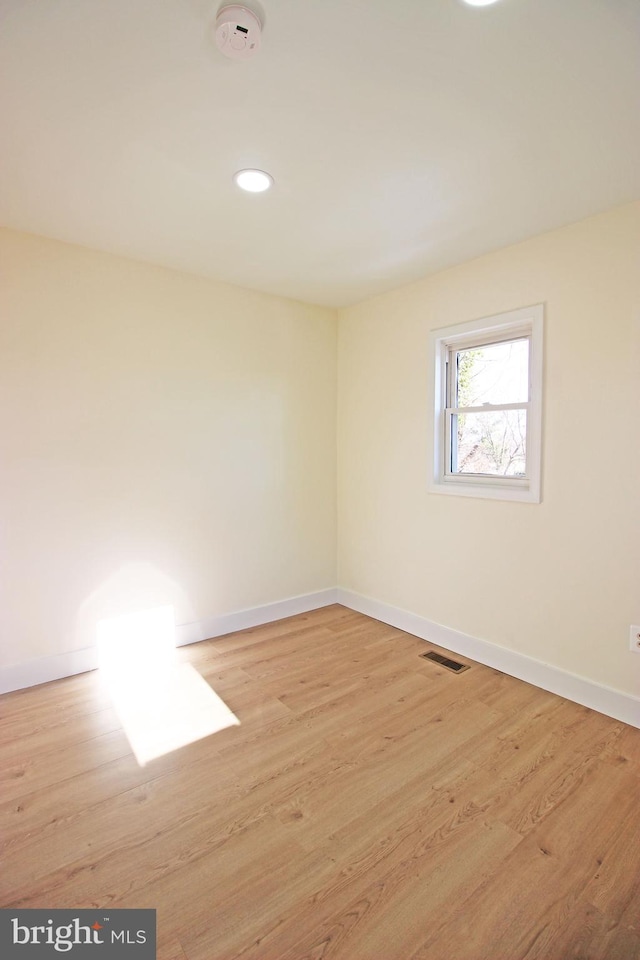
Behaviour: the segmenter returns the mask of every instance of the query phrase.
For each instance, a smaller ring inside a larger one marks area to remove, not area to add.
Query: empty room
[[[241,5],[189,0],[0,0],[0,596],[0,953],[3,958],[116,956],[158,960],[640,960],[640,4],[635,0],[250,0]]]

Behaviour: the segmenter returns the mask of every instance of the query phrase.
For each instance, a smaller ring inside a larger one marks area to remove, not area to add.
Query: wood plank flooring
[[[2,907],[149,907],[158,909],[158,960],[586,960],[640,960],[640,731],[477,664],[459,676],[418,656],[432,645],[337,605],[180,650],[238,716],[241,723],[139,767],[97,674],[87,674],[0,697],[0,900]]]

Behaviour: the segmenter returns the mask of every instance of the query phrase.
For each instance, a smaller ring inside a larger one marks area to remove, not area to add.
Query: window
[[[433,332],[431,339],[432,368],[435,411],[433,430],[433,471],[430,491],[468,496],[540,502],[542,349],[543,305],[538,305]]]

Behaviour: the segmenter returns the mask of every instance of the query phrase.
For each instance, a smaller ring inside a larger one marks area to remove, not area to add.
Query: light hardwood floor
[[[0,747],[2,774],[0,890],[2,907],[156,907],[160,960],[544,960],[633,960],[640,957],[640,731],[479,665],[457,676],[421,658],[427,643],[337,605],[186,648],[180,656],[194,664],[242,723],[140,767],[94,673],[3,696]]]

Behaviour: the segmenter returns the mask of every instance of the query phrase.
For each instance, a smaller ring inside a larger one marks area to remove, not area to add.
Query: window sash
[[[444,412],[447,414],[452,413],[458,415],[463,415],[467,413],[478,413],[508,410],[518,410],[522,409],[527,410],[531,404],[527,401],[515,403],[493,404],[488,403],[477,406],[445,407]]]
[[[516,404],[490,405],[478,407],[448,408],[444,409],[445,423],[445,433],[443,449],[444,459],[443,477],[447,480],[453,480],[459,482],[475,483],[477,480],[493,484],[504,484],[510,486],[528,486],[531,479],[530,464],[530,455],[531,433],[529,426],[529,417],[530,403]],[[524,410],[527,415],[527,427],[525,445],[525,474],[518,477],[495,473],[482,473],[468,472],[463,474],[454,470],[454,457],[456,446],[453,441],[453,417],[473,412],[486,412],[505,410]]]
[[[444,380],[446,392],[444,406],[446,410],[455,408],[452,400],[458,396],[458,371],[457,356],[458,352],[487,346],[498,345],[519,341],[528,341],[528,402],[531,402],[532,366],[532,339],[530,331],[523,331],[516,334],[509,332],[503,337],[497,336],[495,331],[485,337],[467,337],[461,340],[457,339],[445,344],[444,358],[445,362],[445,375]],[[486,404],[487,408],[495,406],[497,410],[502,405]],[[478,408],[466,407],[469,412]],[[518,401],[515,406],[520,406],[524,401]]]
[[[497,335],[495,330],[483,336],[462,337],[444,344],[443,358],[445,367],[443,382],[445,390],[444,420],[443,467],[443,479],[470,483],[503,484],[510,486],[528,486],[531,479],[530,472],[530,458],[531,436],[529,411],[531,406],[532,360],[531,332],[528,330],[510,331],[504,336]],[[523,476],[517,477],[493,473],[482,473],[470,472],[462,474],[454,470],[454,464],[456,448],[453,437],[453,417],[473,413],[484,413],[499,412],[504,410],[523,410],[527,415],[527,426],[524,451],[526,472]],[[457,356],[458,352],[486,346],[503,344],[523,340],[529,341],[528,401],[497,404],[488,403],[476,406],[450,406],[451,400],[458,397],[458,371]]]
[[[428,432],[430,465],[427,486],[430,493],[498,500],[541,503],[544,316],[544,304],[538,304],[433,330],[430,335],[430,355],[429,392],[433,413]],[[491,412],[493,408],[506,405],[482,405],[481,409],[455,406],[457,399],[450,400],[451,352],[505,342],[529,339],[529,403],[514,403],[515,409],[524,409],[527,420],[525,462],[526,476],[510,476],[474,473],[454,474],[446,468],[448,452],[451,448],[447,433],[451,431],[452,416],[468,414],[477,417],[478,413]]]

